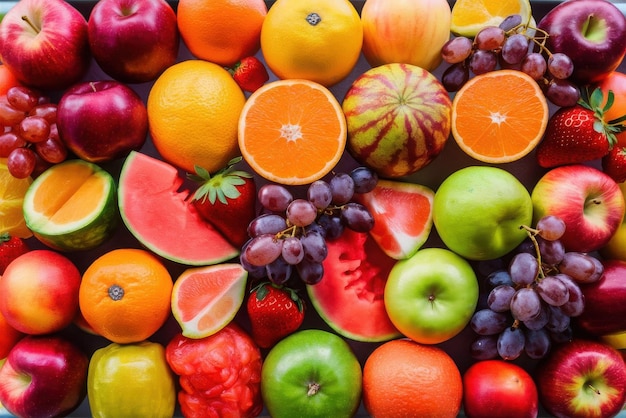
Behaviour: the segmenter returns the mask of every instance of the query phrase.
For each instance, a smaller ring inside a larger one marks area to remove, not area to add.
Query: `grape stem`
[[[530,227],[526,225],[522,225],[519,229],[524,229],[532,242],[534,247],[539,268],[538,269],[538,279],[540,280],[546,277],[546,275],[543,268],[543,264],[540,251],[539,244],[536,238],[536,236],[541,230]]]

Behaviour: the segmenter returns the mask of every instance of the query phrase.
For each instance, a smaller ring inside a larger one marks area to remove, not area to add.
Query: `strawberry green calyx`
[[[303,313],[304,306],[302,301],[298,295],[296,290],[280,285],[269,282],[261,282],[251,289],[250,293],[255,295],[257,300],[262,301],[269,293],[268,285],[283,291],[289,294],[290,299],[295,303],[299,311]]]
[[[609,143],[609,150],[617,143],[616,134],[620,133],[626,130],[626,115],[607,121],[605,119],[605,114],[612,106],[614,102],[614,94],[612,90],[608,91],[605,104],[603,106],[604,98],[604,94],[600,88],[596,88],[590,95],[588,89],[583,90],[578,103],[583,107],[593,112],[595,119],[593,127],[595,131],[605,135]]]
[[[228,199],[234,200],[242,194],[237,187],[246,184],[246,178],[254,177],[248,172],[241,170],[234,170],[234,166],[242,160],[241,155],[232,159],[228,162],[227,166],[212,175],[203,167],[195,166],[195,174],[188,175],[188,178],[201,184],[195,192],[193,196],[193,200],[198,200],[203,202],[207,200],[212,204],[218,201],[226,205],[228,204]]]
[[[0,243],[9,242],[11,239],[11,237],[8,232],[4,232],[0,234]]]

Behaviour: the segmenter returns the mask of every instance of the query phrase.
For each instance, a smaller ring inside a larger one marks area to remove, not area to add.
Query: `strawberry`
[[[610,152],[602,158],[602,167],[604,172],[617,182],[621,183],[626,181],[626,146],[614,146]]]
[[[263,63],[259,59],[254,56],[249,56],[242,59],[229,70],[237,84],[244,90],[250,92],[254,92],[269,80],[269,75]]]
[[[30,250],[26,243],[21,238],[14,236],[10,236],[7,232],[0,234],[0,275],[4,274],[6,267],[16,258]]]
[[[251,290],[247,305],[247,310],[251,325],[251,333],[254,341],[262,348],[267,348],[271,347],[283,338],[297,330],[303,322],[304,316],[304,304],[294,289],[268,282],[262,282]]]
[[[256,217],[256,184],[253,177],[249,172],[241,170],[234,170],[234,165],[241,161],[242,157],[236,157],[228,163],[226,167],[212,175],[207,170],[196,166],[196,174],[188,177],[200,184],[192,198],[192,203],[202,217],[210,223],[228,239],[234,246],[241,247],[248,239],[247,228],[249,223]]]
[[[606,104],[602,105],[604,99],[602,90],[596,88],[591,95],[582,95],[578,103],[574,106],[561,108],[550,118],[542,141],[537,148],[537,159],[540,166],[546,168],[569,164],[576,164],[601,158],[608,154],[617,141],[615,134],[624,130],[624,117],[605,122],[604,114],[612,105],[614,98],[613,92],[609,90]]]

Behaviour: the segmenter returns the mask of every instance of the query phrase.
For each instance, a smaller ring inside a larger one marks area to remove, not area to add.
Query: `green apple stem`
[[[602,394],[601,393],[600,390],[595,387],[590,383],[587,383],[588,388],[592,390],[592,391],[598,395]]]
[[[41,30],[41,28],[36,27],[33,23],[28,17],[24,15],[21,17],[23,21],[24,21],[38,34]]]
[[[319,383],[313,382],[312,382],[308,384],[308,387],[307,396],[312,396],[316,395],[319,391],[320,387]]]

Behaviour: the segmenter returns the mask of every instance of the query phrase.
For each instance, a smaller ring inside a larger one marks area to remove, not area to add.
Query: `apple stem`
[[[28,17],[24,15],[20,18],[24,21],[34,30],[37,34],[40,33],[41,29],[35,26],[32,22]]]
[[[96,92],[97,90],[95,86],[95,83],[94,82],[90,82],[89,84],[93,91]]]
[[[307,396],[313,396],[319,392],[320,387],[319,383],[311,382],[308,386]]]
[[[595,388],[592,384],[588,383],[587,385],[592,391],[598,395],[602,394],[601,393],[599,389]]]

